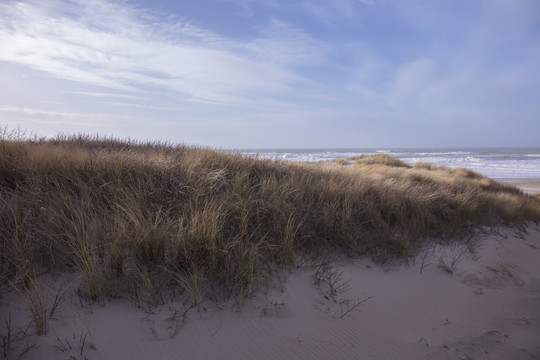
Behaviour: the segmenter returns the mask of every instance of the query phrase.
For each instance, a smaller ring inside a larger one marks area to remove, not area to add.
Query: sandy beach
[[[536,179],[533,179],[529,180],[511,180],[503,181],[503,183],[506,183],[521,189],[522,190],[526,193],[531,194],[540,193],[540,180]]]
[[[12,335],[11,351],[7,358],[17,358],[27,347],[34,346],[25,354],[27,359],[146,359],[150,358],[221,359],[532,359],[540,358],[540,261],[540,226],[531,225],[526,228],[491,231],[483,236],[475,255],[471,256],[463,247],[433,247],[410,263],[381,267],[366,259],[334,259],[323,267],[302,266],[276,280],[270,290],[261,291],[240,307],[233,302],[218,304],[208,301],[198,309],[177,302],[151,309],[138,308],[129,300],[108,300],[105,306],[81,302],[72,289],[68,292],[51,320],[48,335],[35,336],[31,327],[21,341]],[[12,333],[17,333],[31,322],[25,304],[15,292],[5,297],[0,309],[3,318],[10,317]],[[76,277],[42,275],[40,280],[48,296],[47,303],[51,304],[60,284],[74,285]]]

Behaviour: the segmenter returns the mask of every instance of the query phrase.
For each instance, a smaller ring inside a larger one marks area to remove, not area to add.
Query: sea
[[[532,148],[459,148],[437,149],[415,148],[399,149],[395,148],[365,149],[360,148],[354,149],[260,149],[240,150],[239,152],[245,155],[268,159],[293,161],[294,162],[312,162],[327,161],[342,158],[347,158],[361,154],[370,154],[385,153],[412,165],[418,162],[423,162],[450,167],[450,168],[465,167],[497,180],[519,180],[528,179],[540,180],[540,147]]]

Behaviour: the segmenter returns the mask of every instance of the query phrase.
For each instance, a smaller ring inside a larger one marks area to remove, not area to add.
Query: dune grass
[[[354,160],[356,165],[384,165],[388,166],[397,167],[411,168],[411,166],[401,160],[395,158],[390,155],[382,153],[371,155],[359,155],[351,157],[350,160]]]
[[[527,221],[540,221],[540,200],[466,169],[455,169],[404,166],[399,160],[377,155],[367,162],[363,158],[354,166],[333,166],[264,160],[207,149],[157,143],[141,143],[80,135],[62,136],[52,140],[0,140],[0,277],[4,285],[10,283],[27,288],[40,271],[79,271],[83,277],[79,294],[90,301],[101,302],[108,297],[125,297],[152,305],[162,304],[171,293],[184,294],[195,304],[201,304],[203,299],[248,295],[270,276],[275,265],[291,265],[301,254],[320,253],[329,249],[353,256],[366,255],[380,263],[410,257],[429,238],[458,238],[483,225],[517,224]]]

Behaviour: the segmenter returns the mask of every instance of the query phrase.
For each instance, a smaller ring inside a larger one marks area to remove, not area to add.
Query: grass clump
[[[403,161],[395,158],[390,155],[382,153],[371,155],[359,155],[351,157],[350,160],[354,160],[356,165],[382,165],[394,167],[398,167],[411,168],[411,166]]]
[[[336,167],[323,164],[301,164],[259,159],[206,149],[157,143],[140,143],[80,135],[28,141],[0,140],[0,274],[3,284],[30,284],[35,274],[44,269],[82,272],[82,283],[79,293],[90,300],[99,302],[108,297],[127,297],[151,305],[162,303],[171,292],[182,293],[199,307],[203,299],[248,295],[270,274],[274,264],[293,264],[300,254],[334,249],[352,255],[368,255],[380,262],[411,256],[426,238],[434,236],[452,237],[465,235],[476,226],[540,221],[540,201],[519,191],[468,171],[415,168],[382,154],[356,159],[371,166]]]

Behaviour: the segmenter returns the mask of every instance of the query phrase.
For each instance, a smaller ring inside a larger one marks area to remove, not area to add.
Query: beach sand
[[[22,341],[12,336],[9,358],[15,358],[30,345],[39,346],[25,353],[28,359],[119,359],[424,359],[540,359],[540,226],[532,224],[525,228],[491,231],[483,235],[475,257],[458,246],[430,248],[411,263],[381,267],[366,259],[335,259],[317,275],[316,267],[302,266],[276,280],[270,290],[262,290],[240,308],[231,301],[227,304],[204,303],[205,309],[193,309],[174,303],[151,309],[137,308],[131,300],[108,300],[105,305],[82,305],[73,288],[68,292],[51,320],[48,334],[37,337],[31,327]],[[4,296],[0,308],[3,337],[6,333],[4,319],[11,318],[12,334],[27,326],[30,320],[24,301],[14,292]],[[40,281],[51,305],[58,286],[63,282],[77,280],[75,275],[42,275]],[[335,288],[334,293],[324,281],[326,273]],[[316,277],[321,280],[319,286],[313,284]]]
[[[540,180],[536,179],[532,179],[534,180],[511,180],[503,181],[503,183],[509,184],[516,187],[521,189],[522,190],[526,193],[531,194],[540,193]]]

